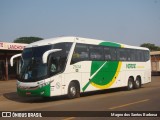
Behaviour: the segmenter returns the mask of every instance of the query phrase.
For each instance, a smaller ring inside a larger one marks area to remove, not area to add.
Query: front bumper
[[[26,88],[21,87],[17,87],[17,92],[19,96],[40,96],[49,97],[50,95],[50,84],[48,84],[48,85],[40,87],[31,88],[27,87],[29,88],[25,87]]]

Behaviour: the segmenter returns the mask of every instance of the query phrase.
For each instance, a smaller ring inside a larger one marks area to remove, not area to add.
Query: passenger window
[[[132,49],[127,49],[128,62],[129,61],[136,61],[136,50]]]
[[[50,64],[50,72],[51,74],[55,72],[56,72],[57,68],[57,62],[55,58],[54,60],[52,56]]]
[[[150,57],[149,53],[150,52],[146,50],[147,51],[144,51],[145,62],[146,61],[148,61]]]
[[[143,52],[142,50],[137,50],[136,54],[137,52],[136,56],[137,54],[136,61],[144,61],[144,57]]]
[[[73,53],[72,58],[71,64],[81,61],[90,59],[89,58],[88,51],[88,46],[84,44],[81,44],[77,43],[75,49]]]
[[[109,47],[104,47],[104,54],[105,60],[112,60],[111,53],[111,51]]]
[[[121,48],[119,49],[117,49],[117,54],[118,60],[122,61],[126,61],[127,59],[127,51],[125,49]]]
[[[117,52],[116,48],[110,48],[111,56],[111,60],[117,60]]]
[[[91,46],[93,45],[89,46],[90,55],[90,59],[93,60],[104,60],[103,53],[103,47],[101,46]]]

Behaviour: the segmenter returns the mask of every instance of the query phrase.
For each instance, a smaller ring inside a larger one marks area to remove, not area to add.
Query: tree
[[[155,44],[148,43],[144,43],[139,46],[144,47],[145,47],[149,49],[151,50],[149,51],[160,51],[160,47],[159,46],[155,46]]]
[[[43,40],[43,38],[37,37],[21,37],[16,39],[12,42],[17,43],[27,43],[27,44],[41,40]]]

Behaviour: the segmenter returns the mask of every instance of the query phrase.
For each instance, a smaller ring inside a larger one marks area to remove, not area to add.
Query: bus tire
[[[80,90],[79,86],[75,83],[77,82],[72,82],[69,84],[68,91],[68,98],[71,99],[80,97]]]
[[[134,87],[134,80],[131,76],[128,80],[127,90],[132,90]]]
[[[141,87],[141,81],[139,77],[137,77],[134,83],[134,88],[137,89]]]

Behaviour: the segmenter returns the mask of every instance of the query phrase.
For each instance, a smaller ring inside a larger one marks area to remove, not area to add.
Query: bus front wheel
[[[69,84],[68,91],[68,98],[71,99],[80,97],[80,89],[76,83],[77,82],[72,82]]]

